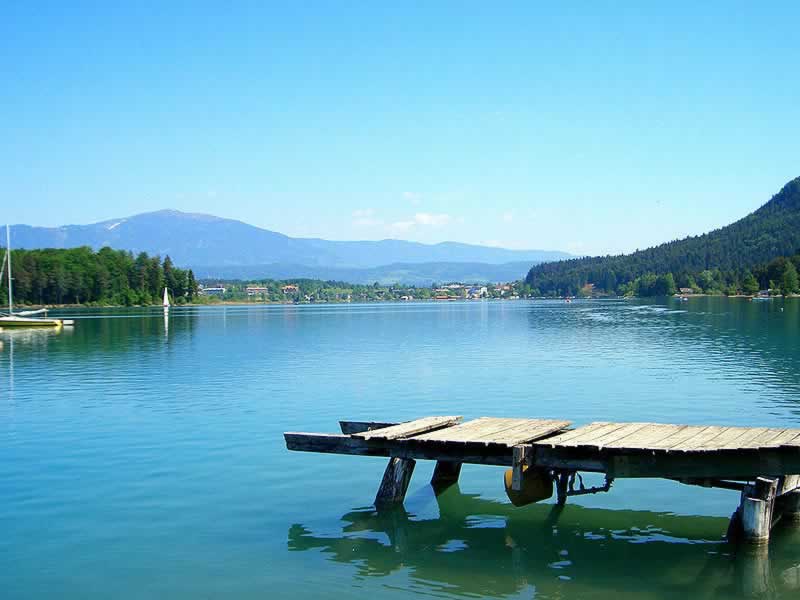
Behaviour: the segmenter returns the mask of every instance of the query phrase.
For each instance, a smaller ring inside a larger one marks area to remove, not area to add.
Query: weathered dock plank
[[[436,416],[432,417],[427,417],[411,421],[388,427],[352,434],[356,437],[364,439],[373,439],[394,440],[404,438],[413,437],[412,436],[457,424],[462,420],[462,416]]]
[[[789,441],[786,442],[782,444],[783,446],[800,447],[800,432],[797,433],[799,434]]]
[[[571,430],[559,435],[547,439],[545,443],[549,444],[554,447],[557,445],[562,446],[577,446],[581,445],[581,440],[590,439],[594,437],[600,437],[620,429],[626,424],[602,422],[595,422],[586,426]]]
[[[770,428],[761,435],[743,444],[743,449],[757,449],[763,447],[769,447],[774,443],[779,446],[782,440],[790,441],[796,434],[794,430],[784,429],[778,429]]]
[[[485,434],[499,431],[512,426],[516,419],[506,418],[502,418],[480,417],[451,427],[446,430],[440,430],[415,436],[417,440],[460,442],[472,441]]]
[[[704,447],[712,440],[725,431],[727,427],[713,426],[707,426],[709,427],[697,428],[697,435],[681,443],[675,445],[669,450],[681,452],[689,451],[694,452],[703,451]]]
[[[607,444],[608,448],[622,448],[634,450],[645,450],[665,439],[684,430],[688,426],[676,425],[648,424],[631,434]]]
[[[570,425],[570,421],[556,420],[497,418],[483,417],[456,426],[412,437],[416,441],[431,441],[455,443],[498,444],[510,447],[542,438],[564,429]]]
[[[720,450],[732,451],[763,448],[800,447],[800,430],[714,426],[699,426],[647,423],[615,423],[597,422],[549,438],[545,441],[550,447],[612,449],[649,450],[683,452],[706,452]]]
[[[706,427],[700,427],[700,428],[689,426],[686,427],[657,442],[652,443],[652,449],[657,450],[663,450],[667,451],[672,449],[680,444],[685,442],[701,434],[702,430],[706,429]]]
[[[486,436],[482,436],[479,441],[483,441],[488,443],[503,444],[512,447],[517,445],[539,440],[558,432],[566,429],[571,423],[570,421],[556,420],[519,420],[516,425],[508,429]]]

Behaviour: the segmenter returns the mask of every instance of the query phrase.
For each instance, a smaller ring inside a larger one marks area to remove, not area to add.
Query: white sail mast
[[[7,237],[6,253],[8,264],[8,303],[9,315],[13,315],[12,287],[12,278],[11,257],[10,234],[10,227],[8,223],[6,226],[6,239]]]

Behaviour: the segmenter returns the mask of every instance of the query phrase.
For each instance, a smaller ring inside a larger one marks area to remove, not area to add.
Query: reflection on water
[[[418,463],[405,512],[378,515],[370,509],[351,510],[372,498],[385,462],[372,458],[288,453],[281,432],[292,430],[331,431],[342,418],[395,421],[433,414],[567,418],[579,425],[595,420],[647,421],[800,427],[800,299],[755,304],[735,299],[693,298],[688,302],[625,301],[426,303],[313,306],[172,307],[166,317],[162,308],[62,310],[52,316],[76,319],[73,330],[0,331],[0,595],[5,598],[327,598],[360,597],[381,600],[419,595],[438,597],[562,598],[566,599],[800,597],[800,541],[789,529],[772,538],[768,560],[733,549],[720,540],[737,500],[732,492],[692,488],[665,481],[618,480],[610,495],[581,496],[556,515],[548,505],[513,509],[504,498],[498,469],[467,466],[460,482],[467,495],[453,487],[436,499],[427,483],[428,464]]]
[[[539,505],[523,509],[461,493],[456,484],[434,498],[439,511],[438,517],[420,518],[400,508],[378,512],[368,507],[342,515],[340,532],[316,534],[301,523],[289,527],[288,549],[295,552],[320,551],[332,561],[355,565],[354,578],[386,577],[400,570],[409,571],[415,590],[438,595],[476,597],[597,598],[718,598],[751,597],[790,598],[800,593],[800,534],[777,535],[772,545],[773,559],[766,555],[767,548],[733,547],[719,538],[728,524],[724,518],[684,517],[641,511],[610,511],[570,505],[562,509],[551,505]]]

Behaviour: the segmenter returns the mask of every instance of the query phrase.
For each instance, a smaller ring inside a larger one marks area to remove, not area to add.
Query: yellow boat
[[[30,318],[17,315],[12,315],[10,316],[0,316],[0,328],[25,327],[62,327],[65,323],[62,319],[40,318]]]

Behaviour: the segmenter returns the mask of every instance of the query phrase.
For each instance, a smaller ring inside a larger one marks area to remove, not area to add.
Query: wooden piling
[[[436,492],[441,491],[458,482],[462,466],[462,462],[438,460],[436,463],[432,477],[431,484]]]
[[[378,508],[401,504],[404,500],[416,462],[415,460],[411,459],[392,457],[389,461],[375,499],[375,504]]]
[[[768,542],[772,525],[774,507],[778,483],[778,479],[760,478],[756,480],[754,485],[748,487],[743,491],[741,504],[739,508],[743,540],[750,543],[759,544]]]
[[[562,507],[566,504],[569,481],[570,477],[574,474],[570,472],[559,472],[556,476],[557,500],[557,504]]]
[[[784,521],[796,524],[800,522],[800,475],[792,474],[794,475],[786,475],[783,479],[780,487],[778,499],[776,501],[776,506],[779,510]]]

